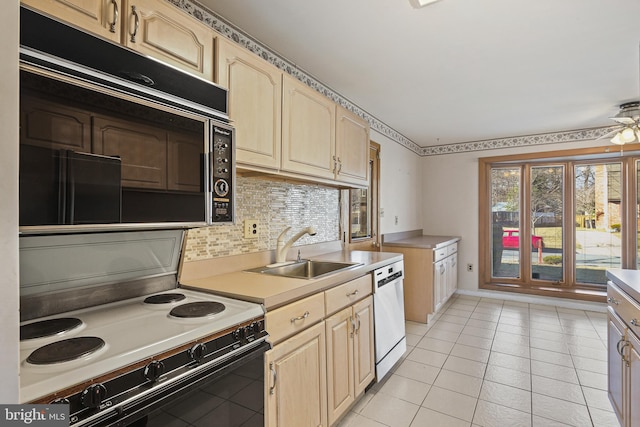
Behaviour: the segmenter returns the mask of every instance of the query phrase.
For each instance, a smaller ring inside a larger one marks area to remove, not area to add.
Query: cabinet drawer
[[[304,329],[322,320],[325,314],[325,306],[323,293],[318,293],[265,314],[265,325],[270,337],[270,342],[275,343]]]
[[[443,247],[439,248],[433,249],[433,254],[434,258],[433,261],[436,262],[441,260],[445,258],[448,254],[448,247]]]
[[[457,243],[452,243],[454,244],[449,245],[446,247],[447,251],[447,255],[451,255],[455,253],[457,253]]]
[[[350,305],[372,293],[372,278],[369,274],[359,278],[325,291],[325,297],[326,315],[329,316],[343,308]]]
[[[638,336],[640,336],[640,306],[625,293],[610,282],[609,283],[607,293],[607,297],[608,306],[612,308],[630,329]]]

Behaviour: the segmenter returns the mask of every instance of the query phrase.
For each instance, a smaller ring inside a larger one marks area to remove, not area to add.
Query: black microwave
[[[21,12],[20,69],[20,233],[65,232],[142,228],[175,228],[234,222],[235,200],[235,148],[234,129],[229,123],[227,112],[227,91],[219,86],[108,41],[83,32],[22,6]]]

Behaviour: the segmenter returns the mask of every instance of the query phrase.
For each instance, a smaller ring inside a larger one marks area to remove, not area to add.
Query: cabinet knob
[[[631,325],[636,326],[636,327],[640,325],[640,322],[636,319],[635,318],[630,321],[630,323]]]
[[[619,305],[619,302],[615,299],[613,297],[609,297],[607,300],[608,302],[612,304]]]

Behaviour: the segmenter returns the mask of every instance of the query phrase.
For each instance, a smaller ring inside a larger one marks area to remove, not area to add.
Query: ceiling
[[[640,0],[443,0],[415,10],[407,0],[325,0],[312,2],[295,0],[198,0],[204,5],[236,26],[421,147],[614,125],[608,118],[617,113],[619,104],[640,98]]]

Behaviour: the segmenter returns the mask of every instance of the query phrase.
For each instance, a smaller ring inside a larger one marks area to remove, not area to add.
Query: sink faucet
[[[287,252],[295,242],[303,236],[303,235],[308,234],[312,236],[316,234],[316,229],[310,226],[303,229],[296,234],[292,237],[285,243],[284,238],[286,234],[292,227],[285,228],[280,234],[277,239],[276,256],[276,263],[281,263],[285,262]]]

